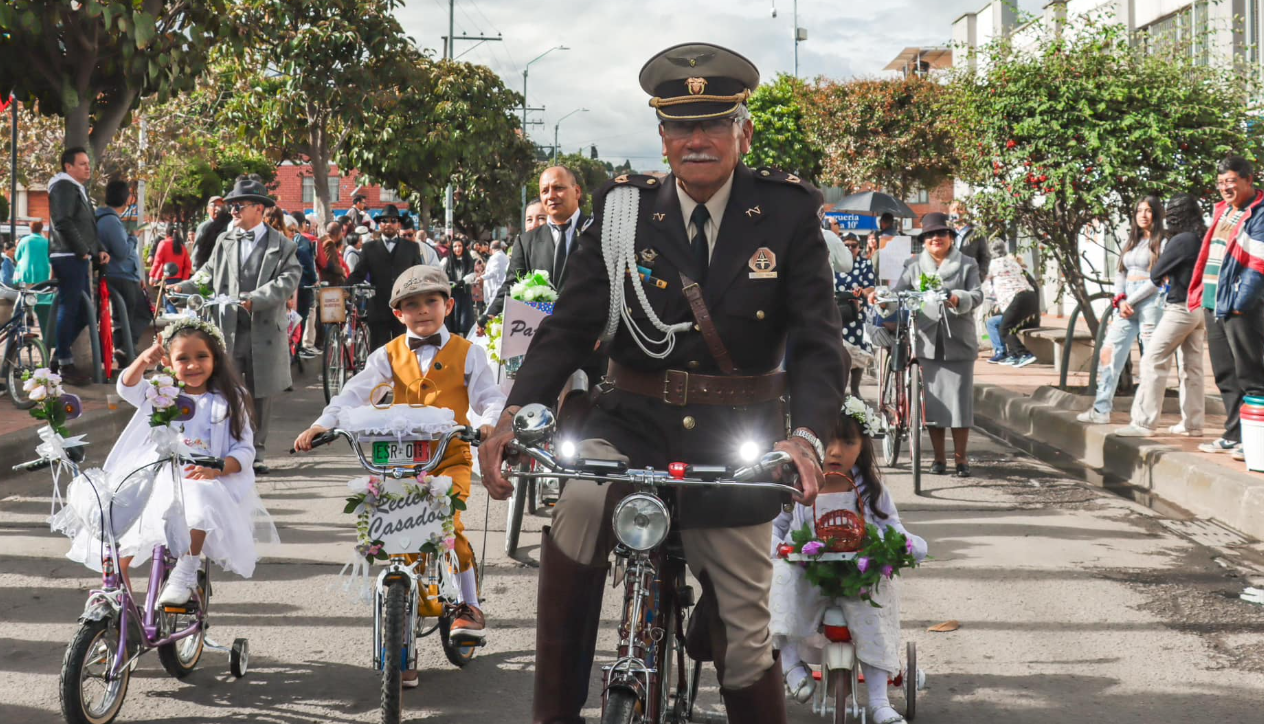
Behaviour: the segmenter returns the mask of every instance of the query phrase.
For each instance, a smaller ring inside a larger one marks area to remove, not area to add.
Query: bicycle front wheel
[[[327,403],[340,392],[346,378],[346,355],[343,349],[343,338],[340,325],[328,324],[325,327],[325,344],[322,356],[322,376],[325,399]]]
[[[23,388],[23,376],[27,371],[32,373],[37,369],[47,367],[47,352],[42,342],[34,337],[14,341],[10,348],[5,363],[7,372],[6,381],[10,397],[16,407],[23,410],[32,408],[36,403]]]
[[[506,555],[513,557],[517,550],[529,489],[528,480],[522,477],[514,476],[514,489],[507,515],[506,530]],[[529,471],[532,467],[530,463],[521,463],[518,470],[522,472]]]
[[[65,652],[60,678],[60,702],[64,719],[71,724],[107,724],[114,720],[122,706],[130,680],[131,666],[124,666],[117,677],[109,679],[109,671],[114,667],[120,635],[112,620],[96,620],[83,623]]]
[[[899,414],[899,399],[898,376],[895,369],[893,356],[889,353],[884,355],[885,361],[883,366],[881,388],[880,411],[886,432],[883,438],[883,462],[888,467],[893,467],[899,459],[901,430]]]
[[[921,475],[922,471],[921,446],[923,430],[925,426],[923,418],[922,373],[919,364],[910,364],[908,369],[909,373],[909,433],[911,461],[915,494],[921,495]]]
[[[363,324],[358,324],[352,336],[353,348],[353,352],[352,356],[353,362],[352,370],[357,373],[364,370],[370,350],[369,345],[369,338],[367,327]]]
[[[616,688],[609,691],[601,720],[602,724],[631,724],[635,721],[641,721],[641,705],[636,696],[632,691],[622,688]]]
[[[381,724],[399,724],[402,718],[402,673],[407,668],[405,646],[406,617],[409,613],[408,599],[410,591],[407,579],[397,578],[387,582],[384,608],[381,614],[383,623],[380,655],[382,666],[381,701]]]

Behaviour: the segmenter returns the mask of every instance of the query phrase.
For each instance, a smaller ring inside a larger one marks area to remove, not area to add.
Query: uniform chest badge
[[[760,247],[752,256],[748,263],[751,271],[748,278],[755,279],[774,279],[778,277],[776,257],[775,253],[767,247]]]
[[[645,248],[638,255],[640,262],[646,266],[652,266],[655,262],[659,254],[657,251],[651,248]]]

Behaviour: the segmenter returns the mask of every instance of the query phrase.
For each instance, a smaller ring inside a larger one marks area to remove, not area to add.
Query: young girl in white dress
[[[774,520],[772,556],[781,543],[792,543],[791,533],[809,524],[815,533],[817,522],[833,511],[844,510],[862,513],[865,523],[874,525],[884,532],[891,528],[909,537],[914,557],[920,561],[927,555],[927,544],[923,539],[908,532],[901,523],[893,500],[882,484],[872,446],[872,436],[880,424],[875,414],[857,398],[847,397],[826,450],[824,470],[826,478],[813,506],[797,504]],[[770,596],[770,632],[779,651],[789,695],[801,702],[811,699],[816,683],[804,659],[816,660],[825,641],[819,630],[825,608],[831,603],[797,566],[777,559]],[[870,720],[876,724],[897,724],[905,720],[890,706],[886,683],[899,668],[899,598],[896,578],[883,581],[871,598],[882,607],[876,609],[860,598],[839,598],[834,602],[843,610],[867,684]]]
[[[224,569],[250,578],[258,558],[256,542],[277,542],[276,530],[254,486],[253,405],[226,352],[222,334],[210,323],[184,318],[169,325],[162,339],[141,354],[118,378],[117,393],[138,410],[106,459],[104,471],[115,485],[135,470],[160,458],[149,422],[154,406],[146,397],[145,371],[163,361],[173,369],[176,379],[185,384],[181,393],[194,401],[195,411],[191,420],[172,424],[182,426],[181,439],[193,452],[224,459],[223,471],[191,465],[180,471],[183,515],[189,530],[189,550],[180,557],[161,594],[160,604],[181,605],[191,597],[203,554]],[[127,577],[129,565],[146,563],[155,544],[168,544],[165,517],[175,494],[175,480],[168,465],[159,468],[152,491],[137,522],[119,540],[122,574]],[[97,569],[98,565],[88,533],[79,533],[69,556]]]

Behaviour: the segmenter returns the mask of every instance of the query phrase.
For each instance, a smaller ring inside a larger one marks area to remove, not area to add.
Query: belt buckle
[[[668,404],[681,407],[686,406],[688,402],[688,391],[689,375],[686,371],[668,369],[664,375],[664,379],[663,400]],[[677,397],[672,394],[673,383],[678,381],[679,385],[680,393]]]

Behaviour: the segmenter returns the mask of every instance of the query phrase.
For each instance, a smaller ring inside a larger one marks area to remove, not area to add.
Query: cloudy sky
[[[560,125],[559,142],[565,153],[597,145],[601,158],[617,164],[628,158],[638,170],[660,168],[661,158],[653,112],[636,80],[641,66],[655,52],[682,42],[703,41],[726,46],[753,60],[765,80],[794,69],[792,0],[545,0],[456,0],[455,25],[456,35],[502,35],[500,42],[457,41],[456,53],[464,60],[485,64],[497,72],[512,89],[523,91],[523,65],[552,47],[565,44],[571,50],[555,51],[529,67],[528,104],[547,109],[528,118],[545,122],[528,130],[538,144],[552,145],[555,122],[580,107],[589,111],[573,114]],[[799,75],[806,78],[822,75],[838,79],[884,75],[883,68],[906,47],[944,45],[950,42],[952,21],[964,13],[980,10],[988,0],[799,0],[799,25],[808,30],[809,39],[799,44]],[[407,33],[421,46],[442,54],[442,37],[448,33],[448,0],[408,0],[398,15]],[[1021,10],[1037,12],[1047,0],[1019,0]],[[777,18],[770,16],[775,3]]]

